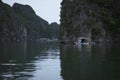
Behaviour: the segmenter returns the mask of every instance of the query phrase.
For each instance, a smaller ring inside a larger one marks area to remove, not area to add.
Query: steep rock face
[[[52,22],[48,28],[48,31],[50,35],[49,35],[51,39],[55,39],[59,37],[58,36],[59,26],[60,25],[55,22],[53,22],[53,24]]]
[[[25,25],[20,21],[14,12],[12,8],[8,5],[1,2],[0,5],[0,40],[4,40],[2,41],[7,40],[13,39],[16,40],[22,40],[27,36],[26,31]]]
[[[83,37],[88,39],[88,41],[102,42],[106,40],[110,40],[118,37],[120,30],[117,29],[120,29],[118,24],[118,20],[120,20],[120,18],[116,19],[115,18],[116,15],[119,15],[119,11],[113,9],[115,9],[115,8],[119,9],[119,7],[115,5],[119,4],[115,2],[117,1],[111,0],[103,0],[105,1],[97,0],[63,0],[61,4],[62,5],[61,12],[61,20],[59,36],[60,40],[65,42],[72,41],[74,42],[75,41],[80,37]],[[112,31],[110,30],[113,29]],[[117,37],[114,36],[116,35]]]
[[[53,23],[56,25],[55,26],[53,25],[49,25],[47,21],[44,20],[35,14],[34,10],[28,5],[24,5],[16,3],[12,6],[12,7],[7,4],[4,3],[0,0],[0,40],[4,41],[7,40],[14,40],[21,41],[27,39],[31,40],[35,39],[44,38],[52,38],[52,36],[56,37],[57,32],[56,32],[58,28],[58,27],[57,23]],[[53,32],[49,30],[53,30],[55,32],[53,36]],[[56,31],[53,29],[54,27],[56,30]]]
[[[49,25],[48,22],[37,16],[32,8],[28,5],[24,5],[16,3],[13,5],[13,9],[15,12],[21,19],[25,25],[27,30],[28,38],[30,39],[34,39],[42,37],[46,37],[47,35],[47,29]]]

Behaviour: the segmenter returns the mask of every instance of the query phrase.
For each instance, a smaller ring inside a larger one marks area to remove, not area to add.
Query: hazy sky
[[[13,3],[18,2],[16,3],[26,4],[30,5],[34,10],[38,16],[39,16],[44,19],[48,21],[49,23],[54,22],[60,23],[59,19],[60,21],[60,4],[62,0],[2,0],[2,1],[11,5],[13,5]]]

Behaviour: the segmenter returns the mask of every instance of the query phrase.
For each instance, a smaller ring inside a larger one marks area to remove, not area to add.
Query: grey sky
[[[11,5],[13,5],[13,3],[18,2],[16,3],[26,4],[30,5],[34,10],[38,16],[39,16],[44,19],[48,21],[49,23],[54,22],[60,23],[59,19],[60,21],[60,4],[62,0],[2,0],[2,1]]]

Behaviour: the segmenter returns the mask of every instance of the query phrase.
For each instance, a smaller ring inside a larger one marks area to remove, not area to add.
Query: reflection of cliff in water
[[[27,42],[26,41],[22,42],[13,42],[7,41],[0,44],[0,56],[1,54],[0,59],[1,59],[0,62],[2,62],[7,61],[11,59],[21,61],[22,60],[23,62],[26,56],[27,48]]]
[[[49,43],[33,42],[26,42],[28,41],[20,42],[12,42],[8,41],[8,42],[1,43],[0,46],[0,80],[18,80],[16,79],[23,80],[27,80],[32,77],[33,77],[33,73],[36,69],[35,61],[39,59],[40,62],[40,60],[42,61],[43,59],[47,59],[49,54],[49,52],[45,52],[48,50],[57,49],[58,45],[57,47],[56,43]],[[56,55],[54,55],[52,56],[56,57]]]
[[[50,43],[44,42],[45,43],[41,42],[36,42],[34,41],[30,42],[32,41],[28,42],[27,41],[21,42],[11,42],[7,41],[9,42],[0,43],[0,62],[4,62],[12,59],[17,61],[18,62],[22,62],[34,60],[35,57],[37,56],[41,57],[42,55],[46,55],[47,57],[48,53],[45,51],[50,51],[51,49],[51,51],[55,49],[58,50],[58,46],[57,43],[53,42],[54,43]]]
[[[27,44],[26,40],[25,42],[13,42],[7,41],[5,42],[0,44],[0,68],[1,66],[0,75],[0,79],[3,80],[15,80],[20,78],[21,76],[21,80],[23,78],[33,77],[32,76],[32,74],[27,72],[35,71],[34,70],[34,65],[32,64],[26,64],[27,60],[26,61],[27,51]],[[27,69],[29,66],[29,70]],[[26,74],[26,77],[25,76]]]
[[[82,46],[79,48],[75,46],[66,45],[64,46],[60,46],[60,53],[61,65],[62,71],[61,69],[61,74],[64,80],[81,80],[79,79],[84,80],[81,78],[85,75],[87,75],[87,73],[88,69],[87,69],[89,66],[91,55],[91,47],[89,46]]]
[[[118,61],[117,62],[115,58],[119,59],[117,58],[119,57],[116,57],[113,53],[114,50],[118,50],[117,48],[115,49],[114,48],[113,46],[99,45],[85,46],[78,47],[80,48],[73,46],[68,45],[64,45],[62,46],[61,44],[60,48],[60,52],[61,68],[61,74],[64,80],[118,80],[120,79],[119,76],[120,76],[119,74],[120,72],[117,72],[117,70],[119,71],[117,65],[118,67],[117,63],[120,62],[120,60]]]

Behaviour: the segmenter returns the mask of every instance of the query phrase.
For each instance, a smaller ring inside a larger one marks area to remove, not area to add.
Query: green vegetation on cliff
[[[98,41],[98,42],[106,40],[114,40],[112,41],[120,40],[120,28],[119,24],[120,18],[120,6],[119,8],[120,1],[118,0],[63,0],[61,4],[62,5],[61,10],[61,18],[60,31],[59,38],[64,41],[73,41],[70,39],[71,35],[74,40],[75,40],[79,37],[86,37],[93,41]]]
[[[4,40],[2,41],[9,40],[16,40],[18,41],[26,39],[30,39],[30,40],[42,38],[57,38],[57,32],[59,28],[57,23],[53,23],[49,25],[48,22],[36,15],[34,11],[31,6],[27,5],[23,5],[21,4],[15,3],[12,7],[7,4],[6,4],[1,1],[0,2],[0,40]]]

